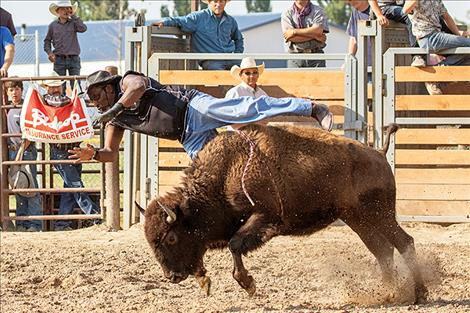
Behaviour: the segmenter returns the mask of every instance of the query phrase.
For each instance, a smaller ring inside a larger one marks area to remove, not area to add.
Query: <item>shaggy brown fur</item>
[[[318,129],[264,127],[257,125],[251,125],[241,129],[255,143],[254,150],[249,166],[250,142],[238,132],[228,132],[220,135],[209,143],[200,153],[186,173],[183,184],[172,193],[152,201],[146,210],[145,235],[167,278],[176,283],[194,274],[202,286],[208,284],[203,263],[203,255],[207,249],[228,246],[232,253],[234,264],[233,276],[250,295],[255,292],[255,282],[243,265],[241,256],[260,247],[276,235],[303,235],[310,234],[325,227],[340,218],[356,232],[379,261],[386,282],[392,281],[393,251],[395,247],[403,255],[414,276],[416,284],[416,300],[424,300],[426,293],[416,261],[413,239],[397,224],[395,217],[395,182],[393,174],[384,156],[388,143],[388,136],[397,129],[391,128],[387,135],[385,151],[381,153],[356,141],[334,135]],[[169,224],[163,207],[176,213],[176,221]],[[254,200],[255,206],[251,205],[242,187],[242,175],[246,171],[244,182],[248,195]]]

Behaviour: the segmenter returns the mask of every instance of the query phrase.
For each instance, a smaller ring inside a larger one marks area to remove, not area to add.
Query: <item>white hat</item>
[[[232,66],[231,70],[230,71],[232,76],[236,79],[240,79],[240,74],[242,70],[247,69],[253,68],[257,68],[260,76],[263,72],[265,67],[264,63],[260,65],[256,65],[256,61],[251,57],[246,57],[242,59],[240,66],[236,65]]]
[[[71,7],[72,9],[72,16],[77,11],[78,7],[78,3],[76,3],[72,4],[70,0],[59,0],[52,3],[51,3],[49,7],[49,11],[54,15],[58,17],[59,16],[57,13],[57,9],[61,7]]]
[[[208,2],[211,0],[201,0],[203,3],[208,4]],[[226,0],[226,3],[230,2],[230,0]]]
[[[44,80],[41,82],[41,86],[45,87],[49,86],[50,87],[54,87],[61,86],[65,83],[64,82],[63,80],[53,79],[51,80]],[[59,75],[54,71],[52,71],[49,76],[59,77]]]

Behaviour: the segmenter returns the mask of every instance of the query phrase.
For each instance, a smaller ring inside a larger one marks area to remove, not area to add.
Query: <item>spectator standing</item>
[[[3,26],[7,27],[10,31],[10,32],[13,37],[17,34],[13,21],[11,14],[7,11],[0,7],[0,26]]]
[[[23,83],[20,81],[8,81],[4,84],[10,104],[16,107],[9,110],[7,116],[8,133],[13,134],[21,134],[20,122],[21,110],[20,106],[23,105],[22,92],[23,94]],[[15,195],[16,201],[16,216],[29,216],[42,215],[42,203],[40,193],[28,196],[16,193]],[[27,220],[23,221],[19,220],[16,223],[16,231],[28,231],[35,232],[42,230],[42,223],[38,220]],[[16,157],[22,143],[22,139],[18,137],[8,137],[8,152],[9,160],[15,160]],[[37,160],[37,151],[35,143],[26,140],[22,160]],[[33,163],[29,165],[31,171],[32,183],[33,188],[38,188],[37,175],[37,167]]]
[[[62,193],[60,198],[59,211],[59,215],[67,215],[72,213],[77,204],[84,214],[100,214],[100,208],[93,202],[88,194],[83,192],[72,192],[70,193]],[[46,92],[43,98],[46,104],[55,107],[61,107],[69,104],[71,100],[67,96],[63,95],[63,81],[59,80],[50,80],[42,82]],[[81,179],[82,169],[82,164],[53,164],[64,181],[64,188],[83,188],[84,184]],[[80,145],[80,142],[75,143],[50,143],[50,160],[68,160],[70,155],[68,150]],[[71,221],[61,220],[55,223],[55,230],[72,230]],[[59,76],[54,71],[51,76]]]
[[[252,97],[257,98],[261,96],[267,96],[266,92],[257,85],[257,81],[264,71],[265,66],[264,63],[260,65],[257,65],[255,60],[251,57],[247,57],[242,60],[240,66],[234,65],[231,70],[231,75],[236,79],[242,82],[229,90],[226,94],[225,98],[238,98],[244,96],[248,96]]]
[[[80,75],[81,64],[80,59],[80,48],[77,36],[77,33],[82,33],[86,31],[87,27],[80,18],[75,15],[78,7],[77,3],[73,4],[69,1],[60,0],[49,5],[49,10],[53,15],[57,16],[57,20],[54,21],[49,25],[47,34],[44,40],[44,50],[47,54],[49,59],[54,65],[53,70],[61,76],[67,75],[67,71],[69,76]],[[74,82],[70,81],[72,88]]]
[[[426,49],[430,53],[439,53],[443,50],[452,48],[465,47],[470,47],[470,38],[467,38],[468,34],[466,31],[460,31],[441,0],[407,0],[404,5],[403,12],[409,15],[412,25],[413,34],[418,40],[419,47]],[[449,55],[438,65],[470,65],[470,57],[467,55]],[[443,93],[440,84],[435,82],[425,82],[426,88],[430,95],[439,95]],[[447,26],[452,32],[452,34],[444,33],[440,20],[442,18]]]
[[[7,77],[9,68],[13,62],[15,49],[14,40],[8,28],[4,26],[0,26],[0,77]]]
[[[312,4],[310,0],[295,0],[292,6],[283,12],[281,18],[281,25],[286,48],[287,52],[298,54],[324,53],[324,49],[326,46],[326,35],[329,31],[327,18],[323,9],[316,5]],[[325,67],[326,63],[325,60],[288,60],[288,67],[292,68],[311,67]]]
[[[187,32],[192,34],[191,41],[191,51],[197,53],[243,53],[244,49],[243,37],[234,18],[226,13],[225,6],[231,0],[203,0],[201,1],[208,4],[208,8],[200,11],[194,12],[182,17],[171,17],[159,22],[153,23],[153,26],[173,26],[180,27],[182,31]],[[233,65],[239,65],[239,60],[200,60],[199,65],[206,70],[230,70]]]

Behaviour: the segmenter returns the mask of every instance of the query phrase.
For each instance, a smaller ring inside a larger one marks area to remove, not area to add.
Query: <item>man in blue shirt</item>
[[[192,34],[191,43],[191,51],[197,53],[243,53],[244,49],[243,38],[235,19],[224,11],[226,4],[231,0],[201,0],[208,4],[208,8],[200,11],[194,12],[182,17],[170,17],[151,25],[160,27],[169,26],[180,27],[183,32],[187,32]],[[206,70],[230,70],[233,65],[239,65],[239,61],[235,60],[200,60],[199,65]]]
[[[11,65],[13,61],[14,55],[14,40],[12,35],[8,28],[4,26],[0,26],[0,77],[8,77],[8,70]]]

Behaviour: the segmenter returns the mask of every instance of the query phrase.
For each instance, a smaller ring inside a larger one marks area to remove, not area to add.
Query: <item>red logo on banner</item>
[[[54,107],[46,104],[36,88],[31,87],[28,92],[23,104],[20,121],[23,138],[33,141],[53,143],[74,143],[88,139],[93,136],[93,129],[91,120],[87,114],[85,104],[82,98],[78,97],[77,89],[73,90],[71,103],[61,107]]]

